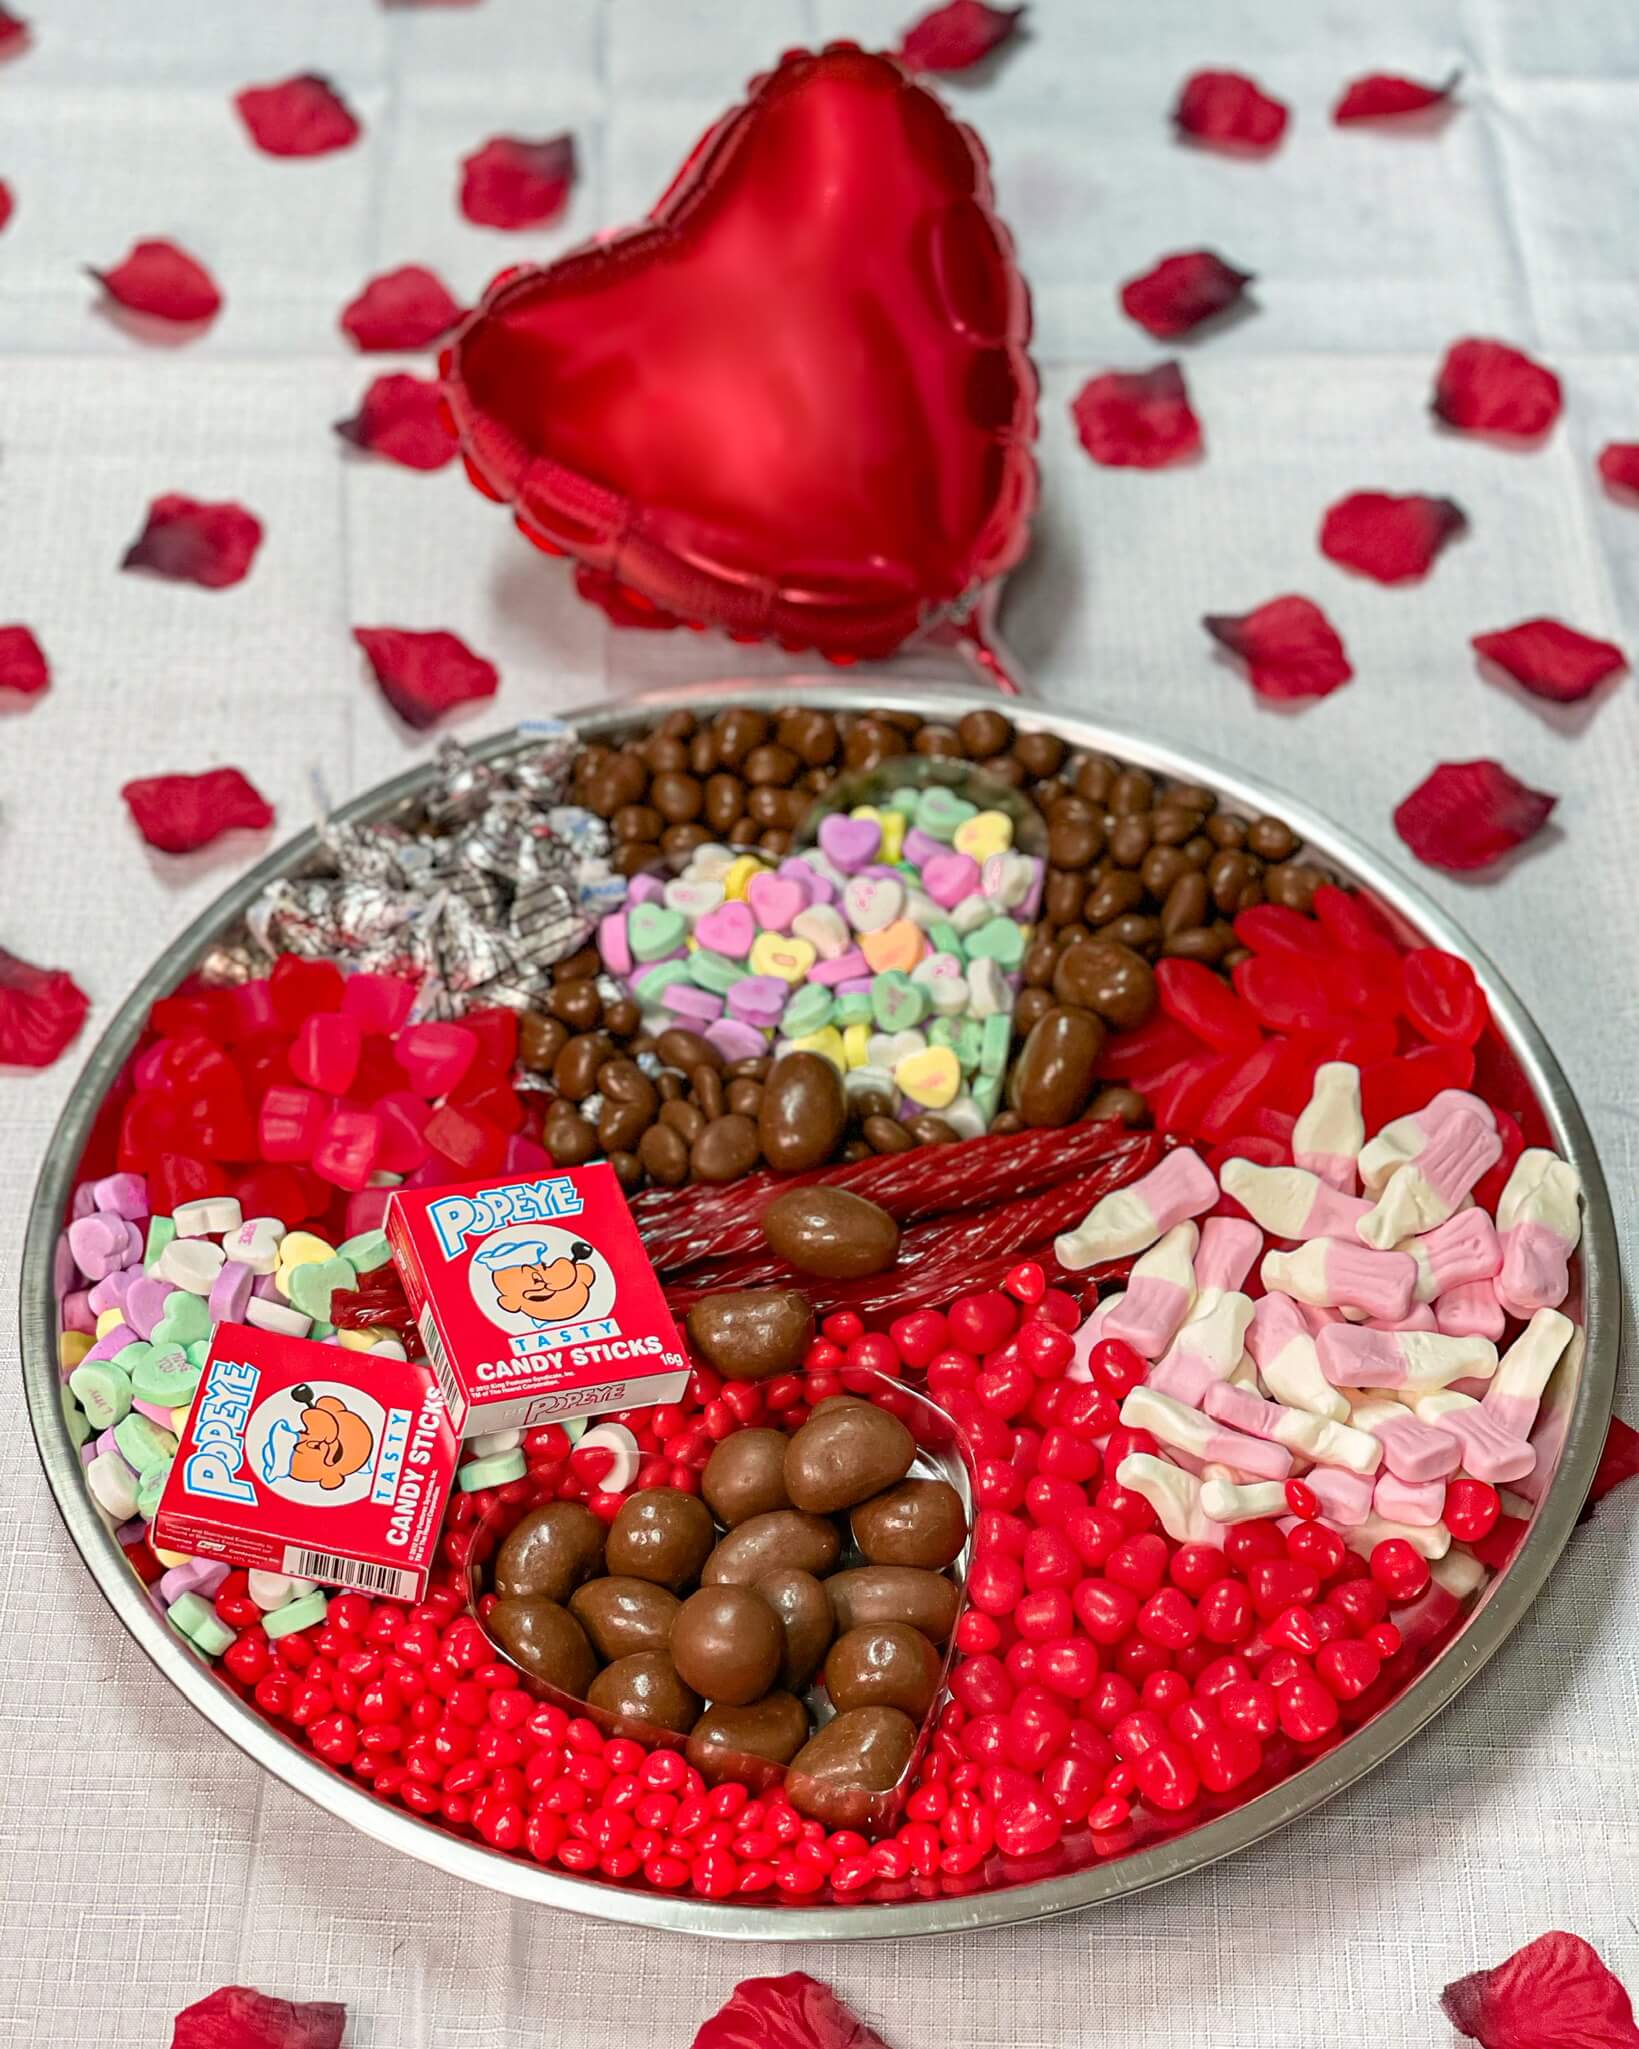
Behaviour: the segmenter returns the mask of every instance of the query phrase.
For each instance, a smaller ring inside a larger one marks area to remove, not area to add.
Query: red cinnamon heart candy
[[[568,553],[681,618],[842,656],[885,654],[1019,559],[1034,495],[1035,378],[1025,352],[1029,310],[977,142],[891,60],[842,44],[785,57],[699,144],[647,223],[497,281],[446,356],[446,389],[473,481],[514,506],[523,532],[550,552]]]

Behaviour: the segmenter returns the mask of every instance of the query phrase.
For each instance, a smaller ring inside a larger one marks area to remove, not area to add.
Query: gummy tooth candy
[[[1342,1193],[1315,1174],[1297,1167],[1268,1168],[1234,1157],[1220,1167],[1220,1180],[1224,1191],[1235,1198],[1259,1226],[1275,1237],[1298,1240],[1320,1237],[1350,1238],[1373,1208],[1364,1198]]]
[[[1574,1326],[1561,1363],[1563,1370],[1556,1373],[1550,1380],[1539,1407],[1539,1413],[1529,1441],[1537,1456],[1531,1473],[1520,1477],[1517,1491],[1530,1502],[1539,1500],[1554,1472],[1574,1406],[1586,1344],[1586,1334],[1581,1326]]]
[[[1319,1502],[1323,1514],[1341,1529],[1355,1528],[1371,1514],[1374,1486],[1373,1477],[1344,1468],[1327,1466],[1314,1468],[1304,1475],[1304,1481]]]
[[[1357,1179],[1357,1158],[1364,1141],[1359,1070],[1352,1063],[1327,1061],[1317,1068],[1310,1100],[1297,1119],[1292,1137],[1294,1163],[1344,1195],[1354,1195]]]
[[[1573,1166],[1548,1150],[1533,1148],[1521,1153],[1497,1206],[1497,1227],[1504,1258],[1496,1282],[1497,1297],[1508,1312],[1526,1320],[1539,1307],[1558,1307],[1569,1289],[1567,1263],[1580,1238],[1580,1180]]]
[[[1277,1481],[1257,1481],[1243,1484],[1215,1474],[1201,1483],[1200,1496],[1201,1508],[1213,1521],[1226,1525],[1283,1515],[1288,1511],[1284,1483]]]
[[[1502,1143],[1489,1116],[1484,1119],[1466,1109],[1454,1109],[1436,1125],[1414,1158],[1401,1165],[1384,1184],[1376,1206],[1355,1226],[1362,1241],[1382,1250],[1413,1234],[1427,1232],[1451,1218],[1477,1182],[1501,1156]]]
[[[1393,1321],[1409,1310],[1417,1271],[1410,1255],[1390,1250],[1371,1250],[1341,1239],[1322,1238],[1310,1241],[1294,1253],[1267,1252],[1259,1271],[1265,1288],[1279,1290],[1317,1307],[1355,1308],[1367,1315]]]
[[[1453,1381],[1466,1378],[1489,1380],[1497,1368],[1496,1347],[1487,1340],[1449,1337],[1420,1331],[1390,1331],[1339,1322],[1319,1334],[1317,1347],[1323,1372],[1332,1385],[1424,1393],[1448,1387]]]
[[[1176,1224],[1209,1210],[1218,1199],[1218,1182],[1197,1154],[1188,1148],[1178,1148],[1137,1181],[1100,1199],[1076,1229],[1055,1239],[1055,1252],[1062,1266],[1073,1271],[1145,1251]]]
[[[1373,1497],[1373,1511],[1387,1520],[1427,1527],[1438,1523],[1442,1520],[1446,1489],[1444,1479],[1415,1483],[1407,1482],[1391,1472],[1385,1472],[1376,1479]]]
[[[1219,1383],[1207,1390],[1202,1405],[1208,1415],[1249,1435],[1266,1438],[1322,1465],[1339,1465],[1365,1474],[1375,1471],[1382,1457],[1381,1446],[1368,1434],[1343,1423],[1265,1401],[1250,1392]]]
[[[1104,1320],[1102,1336],[1127,1342],[1146,1360],[1158,1360],[1185,1321],[1196,1299],[1194,1260],[1199,1239],[1198,1227],[1187,1220],[1173,1227],[1136,1262],[1119,1306]]]

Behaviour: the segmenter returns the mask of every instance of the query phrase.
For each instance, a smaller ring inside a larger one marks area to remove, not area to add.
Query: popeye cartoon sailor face
[[[292,1398],[303,1406],[300,1432],[290,1449],[289,1478],[331,1491],[343,1486],[349,1477],[368,1466],[374,1447],[374,1434],[369,1424],[337,1397],[329,1394],[314,1401],[312,1388],[303,1386],[291,1390]]]
[[[499,1306],[506,1313],[524,1316],[541,1325],[574,1321],[584,1315],[598,1277],[591,1245],[577,1238],[564,1253],[555,1253],[544,1243],[510,1243],[485,1248],[476,1254],[474,1263],[488,1270]]]

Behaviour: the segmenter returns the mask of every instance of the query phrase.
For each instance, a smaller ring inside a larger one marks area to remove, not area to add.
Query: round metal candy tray
[[[568,1875],[454,1836],[376,1798],[293,1743],[221,1684],[158,1616],[89,1495],[60,1409],[52,1255],[96,1112],[137,1042],[150,1006],[239,928],[246,908],[271,879],[303,872],[318,850],[312,831],[294,838],[243,875],[154,962],[110,1023],[73,1089],[49,1147],[32,1202],[21,1280],[22,1363],[34,1433],[58,1509],[88,1568],[128,1631],[189,1702],[250,1757],[350,1826],[425,1862],[518,1898],[601,1918],[739,1940],[814,1942],[945,1933],[1055,1915],[1130,1894],[1209,1864],[1308,1814],[1391,1756],[1473,1679],[1523,1617],[1572,1532],[1601,1453],[1616,1379],[1621,1310],[1615,1235],[1603,1176],[1584,1119],[1549,1046],[1499,973],[1422,891],[1303,803],[1202,758],[1105,723],[1009,703],[1019,728],[1054,731],[1071,744],[1217,790],[1224,809],[1246,816],[1275,812],[1306,842],[1305,854],[1367,892],[1403,932],[1465,956],[1481,979],[1500,1035],[1535,1094],[1553,1144],[1580,1172],[1587,1206],[1568,1310],[1586,1326],[1587,1342],[1559,1460],[1521,1545],[1442,1650],[1399,1697],[1332,1750],[1242,1806],[1180,1834],[1075,1872],[958,1896],[872,1905],[779,1906],[670,1897]],[[567,719],[584,739],[615,739],[678,708],[710,712],[736,702],[772,709],[798,701],[836,711],[883,707],[945,719],[997,701],[991,692],[912,685],[860,674],[844,685],[816,679],[714,684],[592,708]],[[379,786],[342,809],[343,820],[378,819],[412,803],[430,778],[423,767]],[[490,759],[528,742],[528,734],[507,733],[476,744],[474,753]]]

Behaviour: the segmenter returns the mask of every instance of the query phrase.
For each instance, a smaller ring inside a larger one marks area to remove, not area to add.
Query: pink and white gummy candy
[[[1418,1419],[1455,1438],[1461,1447],[1463,1469],[1475,1478],[1494,1484],[1515,1480],[1531,1472],[1537,1455],[1526,1440],[1509,1430],[1472,1397],[1448,1389],[1419,1396],[1413,1405]]]
[[[1357,1159],[1364,1141],[1359,1069],[1348,1062],[1326,1062],[1317,1068],[1310,1100],[1296,1120],[1292,1136],[1293,1156],[1297,1167],[1311,1173],[1344,1195],[1354,1195],[1357,1183]]]
[[[1444,1479],[1415,1483],[1406,1481],[1391,1472],[1383,1472],[1375,1482],[1372,1507],[1374,1512],[1387,1520],[1426,1527],[1437,1524],[1442,1520],[1446,1490]]]
[[[1461,1450],[1453,1438],[1418,1420],[1406,1406],[1379,1394],[1367,1394],[1351,1403],[1351,1419],[1354,1427],[1376,1437],[1382,1446],[1384,1467],[1408,1484],[1422,1484],[1450,1477],[1461,1463]]]
[[[1489,1381],[1498,1365],[1495,1345],[1486,1340],[1448,1337],[1434,1332],[1384,1330],[1340,1322],[1319,1333],[1317,1348],[1322,1369],[1332,1385],[1420,1393],[1446,1388],[1455,1380],[1473,1378]]]
[[[1194,1222],[1187,1220],[1175,1226],[1135,1262],[1124,1295],[1102,1324],[1102,1336],[1127,1342],[1148,1362],[1159,1359],[1189,1315],[1196,1299],[1195,1259],[1200,1233]]]
[[[1337,1421],[1346,1420],[1349,1412],[1347,1398],[1329,1384],[1321,1370],[1315,1343],[1299,1310],[1289,1296],[1276,1292],[1257,1299],[1245,1343],[1266,1388],[1277,1401]]]
[[[1538,1309],[1526,1328],[1504,1355],[1482,1399],[1482,1407],[1509,1436],[1528,1439],[1534,1429],[1540,1401],[1549,1379],[1577,1329],[1571,1320],[1553,1308]]]
[[[1294,1253],[1266,1252],[1259,1271],[1265,1288],[1279,1290],[1313,1306],[1360,1310],[1365,1315],[1392,1321],[1404,1316],[1409,1307],[1416,1278],[1416,1265],[1408,1254],[1390,1250],[1375,1250],[1337,1238],[1313,1239]]]
[[[1418,1275],[1413,1300],[1424,1304],[1472,1282],[1491,1279],[1501,1268],[1502,1251],[1491,1216],[1478,1206],[1460,1210],[1430,1231],[1405,1240],[1400,1247],[1416,1261]]]
[[[1153,1454],[1129,1452],[1116,1471],[1117,1484],[1143,1497],[1156,1513],[1167,1535],[1177,1543],[1213,1543],[1222,1548],[1223,1530],[1204,1513],[1201,1484],[1191,1473]]]
[[[1497,1298],[1493,1279],[1459,1284],[1435,1299],[1434,1306],[1437,1329],[1448,1335],[1486,1337],[1494,1342],[1502,1337],[1506,1324],[1506,1313]]]
[[[1152,1369],[1146,1385],[1191,1408],[1199,1405],[1208,1387],[1229,1378],[1241,1360],[1254,1307],[1249,1297],[1237,1291],[1213,1291],[1209,1308],[1184,1323],[1163,1357]]]
[[[1367,1195],[1378,1196],[1396,1170],[1419,1156],[1447,1116],[1462,1109],[1477,1115],[1494,1129],[1496,1120],[1489,1106],[1479,1097],[1463,1090],[1452,1089],[1439,1091],[1423,1109],[1391,1122],[1363,1147],[1357,1160],[1362,1186]]]
[[[1580,1180],[1573,1166],[1550,1151],[1533,1147],[1522,1152],[1498,1202],[1497,1225],[1503,1256],[1495,1290],[1505,1309],[1523,1319],[1539,1308],[1559,1306],[1569,1289],[1568,1261],[1580,1238]]]
[[[1239,1476],[1281,1480],[1292,1471],[1292,1455],[1283,1446],[1217,1425],[1209,1417],[1146,1384],[1130,1390],[1120,1409],[1120,1420],[1127,1428],[1148,1430],[1158,1441],[1203,1461],[1228,1466]]]
[[[1428,1232],[1455,1214],[1476,1183],[1501,1156],[1502,1142],[1492,1121],[1463,1108],[1450,1111],[1432,1130],[1417,1155],[1394,1172],[1385,1183],[1375,1207],[1355,1226],[1361,1241],[1384,1250],[1410,1235]]]
[[[1181,1146],[1139,1180],[1100,1199],[1079,1226],[1055,1240],[1055,1252],[1061,1266],[1072,1271],[1144,1251],[1180,1222],[1208,1211],[1218,1199],[1219,1190],[1212,1172],[1195,1152]]]
[[[1222,1164],[1218,1174],[1223,1190],[1234,1198],[1263,1230],[1281,1239],[1304,1240],[1320,1237],[1352,1237],[1373,1206],[1366,1199],[1343,1193],[1313,1173],[1298,1167],[1267,1167],[1233,1157]]]
[[[1381,1461],[1381,1447],[1373,1437],[1346,1424],[1262,1399],[1254,1390],[1227,1383],[1216,1383],[1206,1390],[1201,1406],[1209,1416],[1242,1433],[1275,1442],[1319,1464],[1342,1466],[1365,1473],[1373,1472]]]

